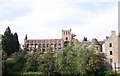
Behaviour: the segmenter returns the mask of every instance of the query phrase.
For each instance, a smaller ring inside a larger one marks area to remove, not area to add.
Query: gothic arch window
[[[43,47],[42,51],[45,52],[45,49]]]
[[[64,38],[67,40],[68,40],[68,37]]]
[[[47,47],[49,47],[49,44],[47,44]]]
[[[64,34],[65,36],[65,31]]]

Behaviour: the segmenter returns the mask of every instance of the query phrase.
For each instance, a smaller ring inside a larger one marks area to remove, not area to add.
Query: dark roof
[[[82,43],[86,46],[88,46],[92,43],[89,41],[84,41]]]
[[[101,45],[105,43],[104,41],[99,41],[95,38],[94,38],[90,41],[82,41],[83,44],[88,47],[88,46],[93,45]]]
[[[101,45],[105,43],[104,41],[99,41],[100,46]]]
[[[97,39],[95,38],[93,38],[91,42],[91,44],[98,45],[99,45],[99,43]]]

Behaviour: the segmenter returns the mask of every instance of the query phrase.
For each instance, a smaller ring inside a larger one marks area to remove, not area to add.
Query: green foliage
[[[112,71],[113,70],[107,70],[109,71],[105,71],[105,76],[120,76],[120,74]]]
[[[41,72],[50,73],[52,73],[53,72],[55,67],[54,66],[55,57],[54,56],[54,52],[52,50],[48,50],[48,51],[41,55],[39,59],[38,57],[38,61],[40,61],[39,64],[40,65],[39,70],[41,70]]]
[[[15,33],[13,39],[14,37],[13,41],[14,45],[15,45],[13,50],[15,51],[19,51],[20,45],[19,47],[19,42],[17,33]]]
[[[119,75],[113,72],[107,70],[105,66],[105,63],[104,58],[97,54],[95,54],[95,50],[93,46],[93,48],[87,48],[83,45],[79,43],[76,39],[73,39],[73,40],[72,44],[65,47],[58,53],[53,52],[51,48],[48,48],[47,51],[43,52],[38,51],[33,53],[34,54],[27,54],[24,52],[19,52],[21,51],[16,52],[10,56],[8,57],[6,53],[6,52],[3,51],[3,75],[5,76],[9,76],[10,73],[15,74],[24,76],[30,76],[34,75],[37,76],[42,74],[52,76],[56,73],[56,76],[60,75],[61,74],[66,76],[67,75],[78,76],[82,75],[83,76],[119,76]]]
[[[55,57],[53,56],[55,55],[53,51],[50,49],[47,50],[47,51],[43,53],[44,52],[36,52],[28,56],[27,63],[26,61],[25,68],[25,72],[40,72],[49,73],[53,73],[55,69],[54,64]]]
[[[80,74],[83,75],[90,75],[88,76],[98,75],[101,71],[101,69],[104,70],[102,67],[104,67],[103,64],[104,61],[103,60],[99,55],[95,54],[95,52],[93,48],[87,48],[85,47],[81,44],[77,44],[77,45],[73,43],[73,45],[68,46],[64,48],[61,52],[57,54],[56,60],[56,64],[57,72],[61,73],[62,74],[67,74],[71,75],[69,74],[76,75]]]
[[[8,28],[6,29],[3,36],[2,37],[2,48],[6,53],[8,56],[17,51],[19,51],[19,43],[17,33],[14,34],[14,36],[11,32],[10,27],[6,27]]]
[[[40,53],[35,53],[31,55],[28,55],[27,58],[27,62],[25,63],[25,67],[24,71],[27,72],[34,72],[38,71],[38,63],[37,58],[39,57]]]
[[[16,72],[11,75],[13,76],[47,76],[47,75],[41,72]]]
[[[76,59],[75,61],[76,57],[76,54],[74,50],[71,48],[74,46],[67,46],[67,47],[63,49],[60,53],[57,54],[56,60],[55,64],[56,63],[57,72],[60,72],[62,74],[77,74],[76,67],[77,69],[76,63]]]
[[[20,52],[17,52],[11,55],[13,56],[10,58],[5,59],[7,60],[3,60],[3,67],[2,65],[3,69],[2,67],[3,73],[4,76],[8,76],[12,73],[14,72],[23,71],[25,63],[26,63],[27,58],[26,58],[24,53]]]

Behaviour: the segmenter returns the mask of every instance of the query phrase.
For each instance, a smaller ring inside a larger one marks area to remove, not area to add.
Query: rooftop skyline
[[[0,11],[3,11],[1,12],[0,13],[0,34],[3,34],[8,25],[11,29],[13,33],[16,32],[18,33],[20,43],[23,43],[26,33],[28,35],[28,39],[59,39],[63,36],[61,36],[61,31],[62,29],[67,30],[72,29],[72,33],[76,34],[77,36],[76,38],[80,40],[83,39],[84,36],[88,38],[88,40],[91,40],[92,38],[96,38],[99,40],[103,40],[106,36],[110,36],[111,35],[111,31],[113,30],[117,31],[118,29],[118,0],[108,0],[110,1],[104,0],[99,1],[91,0],[88,1],[84,0],[40,0],[0,0]]]

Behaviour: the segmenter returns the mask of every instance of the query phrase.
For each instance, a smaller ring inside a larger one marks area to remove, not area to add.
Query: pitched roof
[[[92,44],[96,45],[99,45],[99,43],[97,39],[95,38],[93,38],[91,42],[91,46]]]
[[[82,43],[86,46],[88,47],[91,43],[90,41],[83,41]]]

